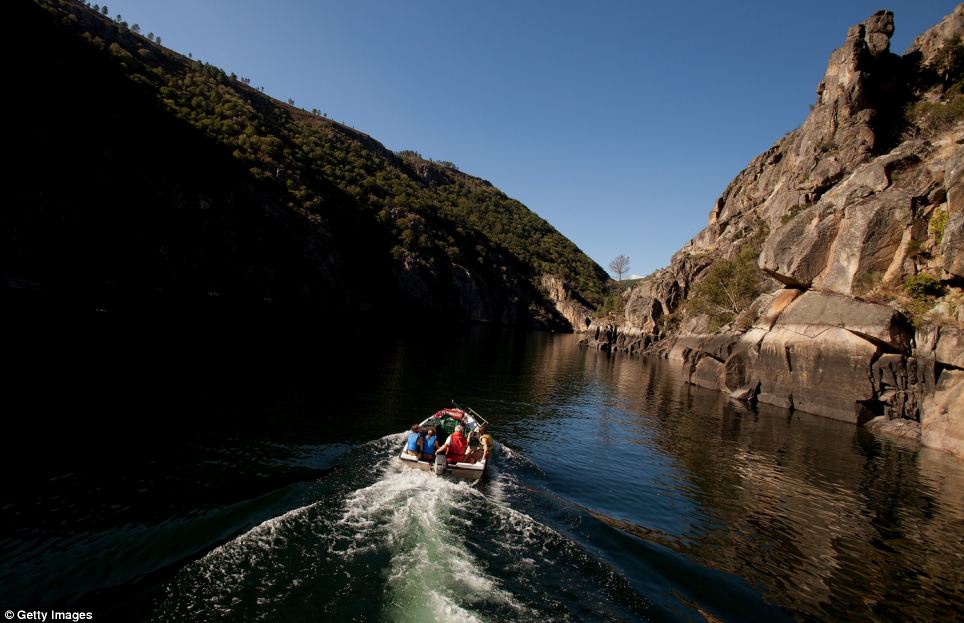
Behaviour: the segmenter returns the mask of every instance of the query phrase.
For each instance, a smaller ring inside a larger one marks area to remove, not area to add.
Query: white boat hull
[[[459,463],[447,465],[442,476],[456,479],[473,480],[479,480],[484,474],[486,461],[480,461],[476,463]],[[421,460],[414,456],[403,453],[399,456],[404,466],[408,467],[433,472],[434,470],[434,464],[427,461]]]

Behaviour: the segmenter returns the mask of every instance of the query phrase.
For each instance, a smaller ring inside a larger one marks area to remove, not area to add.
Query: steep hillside
[[[306,305],[335,314],[366,312],[409,318],[449,318],[562,328],[569,326],[548,301],[541,284],[546,274],[567,280],[589,301],[598,301],[607,278],[603,270],[541,218],[484,181],[406,151],[396,155],[370,137],[348,127],[271,98],[216,67],[180,55],[77,2],[66,0],[12,3],[7,12],[24,43],[8,77],[12,107],[13,199],[0,214],[0,274],[8,297],[28,291],[106,306],[189,304],[202,300],[259,305]]]
[[[843,46],[833,52],[807,120],[750,163],[727,187],[710,212],[708,226],[673,257],[671,263],[625,293],[622,315],[584,319],[589,344],[605,349],[658,353],[680,362],[691,382],[728,392],[735,398],[770,403],[860,423],[877,415],[923,422],[924,442],[964,454],[964,308],[961,288],[964,284],[964,147],[964,4],[917,40],[902,57],[889,51],[895,16],[882,10],[849,30]]]

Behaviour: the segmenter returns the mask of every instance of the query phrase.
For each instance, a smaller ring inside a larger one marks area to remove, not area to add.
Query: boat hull
[[[485,471],[485,462],[477,463],[458,463],[446,466],[445,471],[441,475],[448,478],[475,481],[481,479]],[[430,472],[434,472],[434,464],[426,461],[420,460],[413,456],[402,453],[400,457],[402,464],[407,467]]]

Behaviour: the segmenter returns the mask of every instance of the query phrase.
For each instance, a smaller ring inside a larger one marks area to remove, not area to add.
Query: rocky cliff
[[[590,346],[616,351],[660,354],[680,363],[691,383],[728,392],[733,398],[768,403],[853,422],[897,420],[914,434],[922,428],[924,443],[964,455],[964,403],[962,399],[964,306],[961,302],[964,283],[964,113],[964,49],[964,5],[960,5],[939,24],[917,38],[902,57],[889,51],[895,16],[883,10],[849,29],[843,45],[833,52],[810,113],[802,125],[752,161],[726,188],[710,211],[707,227],[673,256],[671,263],[623,294],[624,313],[576,324]]]

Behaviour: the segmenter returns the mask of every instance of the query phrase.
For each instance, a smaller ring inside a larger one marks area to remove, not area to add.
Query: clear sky
[[[878,0],[706,2],[463,0],[346,0],[339,2],[224,0],[108,0],[110,14],[161,36],[165,46],[244,76],[276,98],[319,110],[373,136],[392,150],[412,149],[431,159],[452,161],[462,170],[489,180],[550,222],[604,267],[620,252],[630,257],[632,273],[645,274],[667,264],[672,254],[704,226],[710,208],[725,186],[750,160],[804,120],[831,52],[843,42],[848,28],[883,7],[895,11],[896,30],[891,49],[902,53],[916,35],[950,12],[956,3],[942,0]]]

